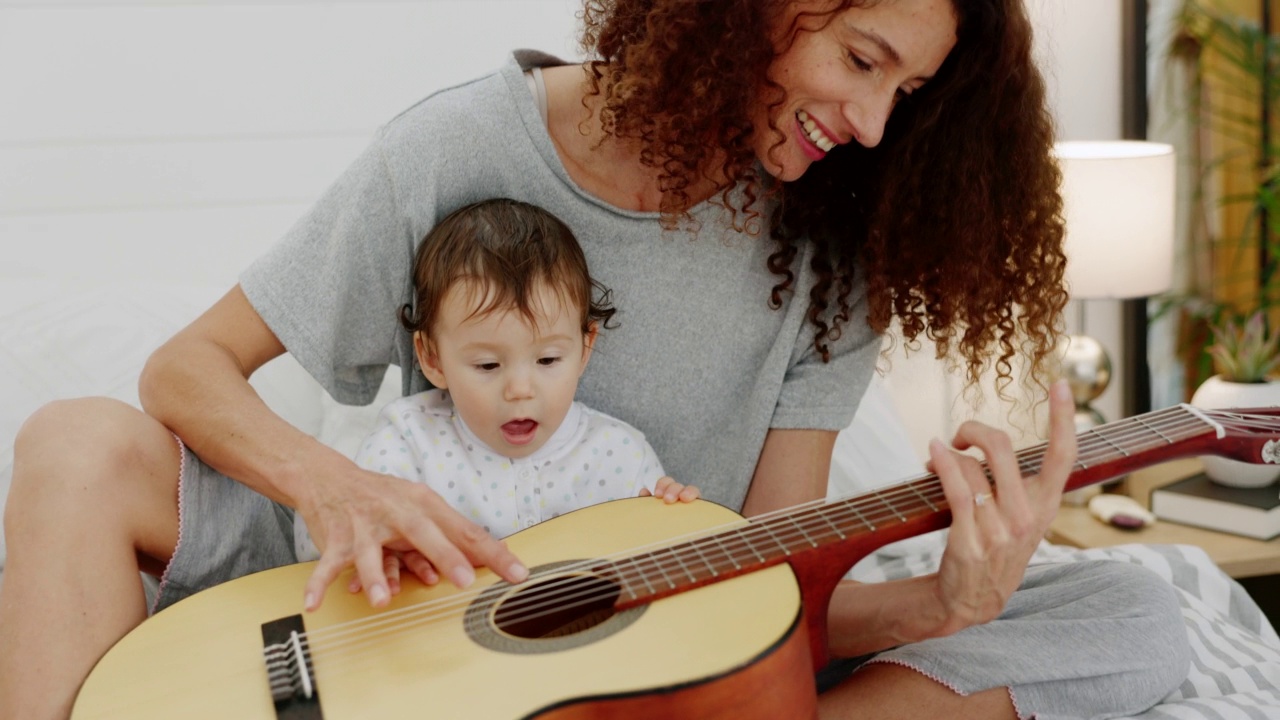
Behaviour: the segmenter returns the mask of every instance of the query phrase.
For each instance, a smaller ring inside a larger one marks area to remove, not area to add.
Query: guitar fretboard
[[[657,550],[601,562],[594,570],[618,582],[622,590],[619,607],[638,605],[722,579],[760,570],[804,553],[924,520],[943,525],[949,520],[950,509],[937,474],[930,474],[870,492],[828,502],[818,502],[755,518],[740,525]],[[1080,435],[1071,489],[1108,478],[1107,470],[1119,461],[1222,431],[1221,426],[1203,412],[1184,405],[1091,428]],[[1023,477],[1038,474],[1049,446],[1043,442],[1017,453],[1017,465]]]

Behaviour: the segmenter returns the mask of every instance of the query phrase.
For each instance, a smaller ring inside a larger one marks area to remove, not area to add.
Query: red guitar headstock
[[[1219,439],[1212,447],[1213,454],[1252,464],[1280,464],[1280,407],[1265,407],[1223,410],[1196,410],[1220,430]]]

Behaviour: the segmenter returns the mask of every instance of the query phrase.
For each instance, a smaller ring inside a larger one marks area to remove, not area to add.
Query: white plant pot
[[[1226,381],[1215,375],[1204,382],[1194,393],[1190,404],[1201,409],[1223,409],[1280,406],[1280,381],[1261,383],[1240,383]],[[1280,466],[1271,464],[1252,464],[1215,456],[1203,456],[1201,460],[1210,479],[1220,484],[1236,487],[1265,487],[1280,478]]]

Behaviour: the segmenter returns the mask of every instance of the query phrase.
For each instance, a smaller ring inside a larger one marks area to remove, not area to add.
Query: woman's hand
[[[383,607],[399,589],[399,571],[402,563],[429,585],[444,577],[460,588],[465,588],[475,579],[474,566],[488,566],[508,582],[521,582],[529,572],[502,542],[489,535],[484,529],[460,515],[426,485],[351,467],[323,479],[313,475],[306,497],[299,500],[298,508],[322,553],[305,589],[305,608],[311,612],[319,607],[325,590],[343,570],[354,565],[356,572],[349,587],[364,590],[372,607]]]
[[[938,573],[936,590],[945,617],[943,635],[996,618],[1021,582],[1028,563],[1058,509],[1065,482],[1075,462],[1077,450],[1073,416],[1074,405],[1065,381],[1058,381],[1050,389],[1050,438],[1039,474],[1023,479],[1008,435],[978,422],[967,422],[960,427],[952,444],[958,451],[977,446],[985,456],[994,484],[988,479],[977,459],[951,450],[935,439],[930,445],[931,465],[939,477],[953,517],[945,550]]]
[[[656,496],[669,504],[677,502],[692,502],[700,497],[700,492],[696,487],[679,483],[669,476],[664,476],[655,483],[655,489],[652,493],[646,488],[642,488],[639,494],[640,497]]]

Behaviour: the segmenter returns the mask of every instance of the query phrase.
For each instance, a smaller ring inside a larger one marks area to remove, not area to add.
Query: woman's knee
[[[1151,570],[1131,563],[1099,561],[1094,568],[1098,581],[1108,587],[1119,626],[1127,626],[1127,631],[1114,633],[1115,640],[1125,644],[1134,661],[1134,673],[1143,677],[1130,679],[1148,689],[1150,703],[1157,702],[1186,679],[1192,660],[1192,651],[1177,589],[1170,583]]]
[[[108,398],[82,398],[55,401],[43,406],[27,419],[15,437],[13,482],[6,510],[6,526],[11,513],[35,510],[41,501],[75,497],[93,498],[100,492],[107,492],[117,499],[121,493],[164,491],[166,485],[176,486],[180,465],[176,439],[160,423],[128,404]]]

